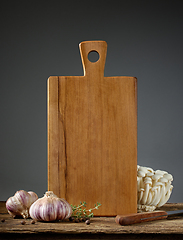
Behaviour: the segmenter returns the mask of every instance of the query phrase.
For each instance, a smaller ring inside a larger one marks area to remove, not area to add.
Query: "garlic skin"
[[[36,193],[32,191],[28,191],[28,192],[31,196],[32,199],[32,203],[31,204],[37,200],[38,198],[37,194]]]
[[[21,216],[24,218],[28,218],[29,216],[29,209],[32,203],[36,201],[38,198],[37,194],[31,191],[29,192],[27,192],[23,190],[20,190],[16,192],[14,196],[10,197],[6,202],[6,207],[8,211],[9,214],[13,217],[17,216]]]
[[[155,207],[160,207],[162,206],[167,202],[170,197],[173,187],[171,184],[173,180],[173,176],[167,172],[165,171],[157,170],[155,171],[151,168],[147,167],[143,167],[138,165],[137,168],[137,200],[138,198],[137,206],[137,210],[138,212],[149,211],[153,211],[157,208]]]
[[[72,209],[69,203],[64,199],[58,197],[51,191],[49,191],[45,193],[45,195],[41,198],[40,198],[33,203],[30,208],[29,211],[30,216],[35,220],[40,221],[48,221],[46,222],[52,221],[61,220],[69,218],[72,214]]]

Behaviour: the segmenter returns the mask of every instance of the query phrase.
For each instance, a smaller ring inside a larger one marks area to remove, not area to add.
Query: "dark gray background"
[[[166,170],[174,176],[174,187],[170,202],[183,202],[182,164],[183,156],[183,114],[182,110],[183,98],[183,14],[182,1],[167,1],[162,0],[154,1],[131,0],[123,1],[53,1],[6,1],[0,6],[1,44],[1,55],[0,73],[1,77],[0,94],[0,109],[1,113],[0,128],[0,200],[5,200],[21,189],[34,191],[41,197],[47,189],[47,77],[54,75],[83,75],[83,71],[78,46],[80,42],[87,40],[105,40],[108,44],[108,50],[105,69],[105,76],[133,76],[138,78],[138,164],[156,169]]]

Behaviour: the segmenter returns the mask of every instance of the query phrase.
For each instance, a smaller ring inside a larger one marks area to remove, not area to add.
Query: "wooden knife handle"
[[[147,212],[139,213],[124,215],[117,215],[115,219],[116,223],[120,224],[121,225],[130,225],[132,224],[144,222],[157,220],[166,219],[168,215],[167,212],[163,211],[155,211],[153,212]]]

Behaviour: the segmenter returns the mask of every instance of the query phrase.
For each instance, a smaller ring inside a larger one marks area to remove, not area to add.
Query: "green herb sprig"
[[[94,215],[92,211],[99,208],[101,205],[101,203],[96,202],[98,203],[94,205],[94,207],[87,210],[86,207],[87,203],[85,202],[80,202],[80,205],[76,206],[77,205],[72,205],[71,203],[72,210],[73,212],[71,217],[75,218],[76,219],[85,219],[93,217]]]

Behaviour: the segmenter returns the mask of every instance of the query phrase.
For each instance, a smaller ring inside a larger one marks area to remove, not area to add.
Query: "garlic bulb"
[[[57,197],[52,191],[47,191],[44,196],[33,203],[30,208],[29,211],[30,216],[35,220],[42,221],[52,221],[65,219],[69,218],[72,214],[72,209],[69,203],[65,200]]]
[[[31,205],[34,201],[38,199],[38,198],[37,194],[31,191],[29,192],[23,191],[25,190],[19,190],[21,191],[17,191],[14,196],[10,197],[6,202],[6,207],[8,211],[9,214],[14,217],[18,215],[22,216],[24,218],[28,218],[29,216],[29,209]]]
[[[138,209],[139,212],[144,211],[152,211],[156,209],[156,207],[160,207],[164,205],[168,200],[170,197],[173,187],[171,183],[173,180],[173,176],[165,171],[157,170],[155,171],[151,168],[147,167],[137,166],[137,197],[138,201],[137,205]]]

